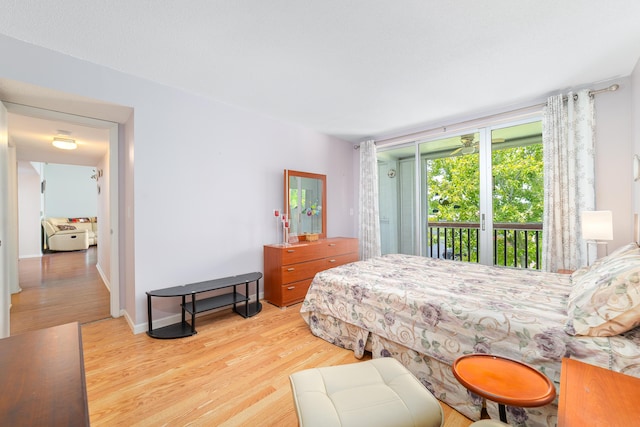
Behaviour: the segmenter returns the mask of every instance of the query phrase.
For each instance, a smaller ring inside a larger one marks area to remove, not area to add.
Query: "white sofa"
[[[54,251],[68,251],[88,249],[90,245],[97,245],[98,240],[97,221],[97,217],[70,218],[50,217],[42,220],[42,224],[45,236],[44,244],[44,248]]]

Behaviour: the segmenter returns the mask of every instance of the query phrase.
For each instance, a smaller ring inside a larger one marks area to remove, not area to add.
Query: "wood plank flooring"
[[[195,336],[173,340],[154,340],[145,334],[134,335],[124,318],[109,319],[109,295],[95,268],[95,249],[87,251],[46,254],[42,259],[20,260],[21,293],[12,296],[11,334],[77,321],[81,322],[87,390],[91,425],[99,426],[296,426],[297,422],[288,378],[289,374],[306,368],[359,362],[350,351],[342,349],[312,335],[299,313],[299,304],[282,310],[265,302],[261,313],[246,320],[228,309],[198,317],[198,332]],[[447,427],[468,427],[472,421],[443,404]]]
[[[21,259],[18,264],[19,268],[19,283],[22,291],[11,296],[12,304],[10,315],[10,334],[14,335],[19,333],[77,321],[81,324],[110,317],[110,296],[96,268],[97,248],[93,246],[85,251],[59,252],[46,253],[40,258]]]
[[[82,326],[87,386],[91,424],[95,426],[296,426],[297,422],[288,377],[291,373],[308,368],[361,362],[350,351],[342,349],[312,335],[299,312],[299,304],[283,310],[264,302],[263,311],[252,318],[244,319],[228,309],[198,318],[198,332],[195,336],[172,340],[156,340],[144,334],[133,335],[123,318],[90,323]],[[466,427],[472,423],[467,418],[444,405],[447,427]]]

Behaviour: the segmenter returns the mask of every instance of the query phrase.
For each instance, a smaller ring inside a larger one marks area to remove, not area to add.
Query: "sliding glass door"
[[[539,254],[541,249],[543,184],[541,124],[538,120],[481,128],[437,139],[425,140],[386,150],[379,150],[380,210],[382,253],[404,253],[487,264],[507,265],[523,268],[540,268]]]
[[[421,189],[423,212],[423,221],[426,225],[425,236],[422,253],[426,256],[475,262],[480,260],[479,232],[481,192],[480,187],[481,170],[480,159],[480,132],[473,132],[448,138],[424,142],[419,145],[422,176]]]
[[[493,263],[505,266],[540,269],[542,260],[542,228],[544,193],[543,166],[542,125],[540,121],[525,123],[491,129],[491,166],[492,173],[490,185],[487,191],[491,196],[493,257]]]
[[[416,167],[415,144],[407,146],[397,147],[378,154],[379,195],[380,201],[379,207],[381,238],[381,249],[383,254],[396,253],[419,255],[420,251],[418,244],[420,237],[419,232],[420,226],[418,220],[418,207],[416,195]]]

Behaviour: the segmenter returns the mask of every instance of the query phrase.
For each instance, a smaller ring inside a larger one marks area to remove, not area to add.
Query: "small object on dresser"
[[[317,233],[304,233],[298,236],[300,241],[317,241],[319,238],[319,234]]]

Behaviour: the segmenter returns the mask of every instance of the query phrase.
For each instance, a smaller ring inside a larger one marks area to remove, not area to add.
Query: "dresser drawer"
[[[281,252],[282,260],[281,259],[282,265],[293,264],[316,259],[320,259],[326,256],[325,252],[326,250],[325,246],[320,244],[314,243],[315,244],[301,245],[294,245],[282,248],[282,254]]]
[[[341,239],[327,239],[325,243],[326,247],[324,253],[328,257],[355,252],[357,254],[359,249],[358,246],[358,239],[351,239],[343,238]]]
[[[331,267],[327,267],[327,261],[324,259],[317,260],[294,264],[286,265],[281,267],[281,271],[282,283],[285,284],[299,281],[305,279],[312,279],[318,271]]]
[[[351,262],[358,261],[359,257],[358,253],[350,253],[326,258],[324,267],[321,269],[323,270],[335,267],[346,264]]]
[[[312,279],[307,279],[289,284],[281,286],[281,297],[282,305],[286,306],[302,301],[304,299],[312,281]]]

